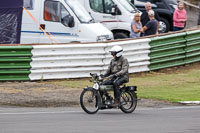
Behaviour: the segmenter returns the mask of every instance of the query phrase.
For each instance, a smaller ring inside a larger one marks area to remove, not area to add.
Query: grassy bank
[[[130,76],[130,80],[129,85],[137,85],[138,89],[137,93],[139,98],[144,98],[155,99],[166,100],[171,102],[186,101],[200,101],[200,63],[196,63],[188,66],[174,68],[162,70],[163,71],[154,72],[150,72],[137,74],[133,74]],[[90,86],[93,84],[88,81],[90,79],[82,79],[78,80],[68,80],[55,82],[55,84],[75,88],[80,88],[80,89],[88,85]]]
[[[143,76],[134,78],[131,78],[131,82],[135,82],[138,86],[139,87],[138,92],[138,96],[142,98],[158,99],[172,101],[170,102],[187,101],[196,101],[196,100],[200,101],[200,70],[189,70],[189,71],[182,73],[174,73],[169,74],[163,73],[156,73]]]

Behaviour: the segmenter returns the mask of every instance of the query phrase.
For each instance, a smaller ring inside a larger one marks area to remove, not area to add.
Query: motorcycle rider
[[[109,51],[113,57],[113,58],[110,62],[109,66],[105,73],[105,74],[101,75],[104,77],[108,77],[109,78],[102,83],[104,85],[113,85],[114,89],[114,98],[115,96],[114,104],[111,106],[115,107],[119,106],[120,102],[120,85],[124,84],[122,83],[127,83],[129,80],[128,72],[129,66],[128,60],[123,56],[121,55],[123,54],[123,50],[121,46],[113,46]]]

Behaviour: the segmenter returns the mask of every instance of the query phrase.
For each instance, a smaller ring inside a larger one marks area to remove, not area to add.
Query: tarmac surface
[[[200,133],[200,127],[199,125],[200,121],[200,116],[199,114],[200,110],[200,106],[172,106],[174,107],[152,108],[144,108],[138,107],[134,112],[130,114],[126,114],[122,113],[119,109],[106,110],[100,111],[96,114],[92,115],[88,115],[79,108],[0,108],[0,132],[3,133],[100,133],[104,132],[113,133],[133,133],[131,132],[140,133]]]

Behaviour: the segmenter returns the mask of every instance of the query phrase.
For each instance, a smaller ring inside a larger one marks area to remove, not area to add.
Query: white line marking
[[[179,103],[186,104],[200,104],[200,101],[179,101]]]
[[[167,110],[180,109],[194,109],[192,108],[196,109],[194,108],[200,108],[200,106],[182,106],[178,107],[180,106],[177,106],[173,107],[169,107],[155,108],[151,107],[153,108],[143,108],[139,109],[135,108],[138,110]]]

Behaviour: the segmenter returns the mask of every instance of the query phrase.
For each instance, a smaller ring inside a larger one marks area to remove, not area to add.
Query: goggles
[[[117,53],[115,52],[111,52],[112,57],[113,56],[116,56]]]

